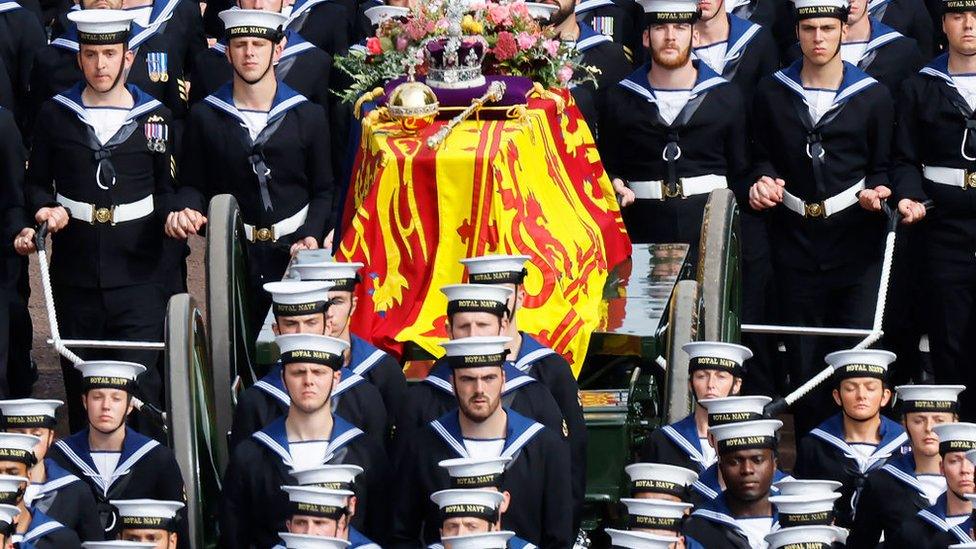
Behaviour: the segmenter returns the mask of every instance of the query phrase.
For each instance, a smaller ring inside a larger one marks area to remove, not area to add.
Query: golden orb
[[[439,105],[437,98],[433,90],[424,83],[413,81],[408,81],[398,85],[391,93],[387,101],[387,107],[391,118],[398,121],[405,132],[415,133],[431,125],[438,113]]]

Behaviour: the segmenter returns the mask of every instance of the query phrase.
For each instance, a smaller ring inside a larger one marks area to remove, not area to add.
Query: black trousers
[[[32,361],[30,353],[32,344],[33,328],[28,309],[28,301],[30,293],[27,270],[28,264],[26,258],[10,254],[0,254],[0,271],[3,275],[0,284],[0,398],[30,398],[37,373]]]
[[[67,339],[124,340],[158,342],[163,341],[166,309],[170,291],[165,283],[146,283],[136,285],[107,289],[83,288],[57,285],[53,289],[61,337]],[[104,349],[71,349],[85,360],[116,360],[134,362],[145,366],[148,370],[138,379],[139,397],[161,409],[165,408],[164,378],[162,353],[150,350]],[[81,398],[82,379],[79,371],[66,359],[61,361],[65,387],[70,428],[73,433],[88,424]],[[148,436],[160,437],[163,431],[137,413],[134,419],[138,430]]]
[[[869,329],[873,319],[881,267],[880,260],[865,263],[848,265],[830,270],[806,271],[783,265],[776,265],[776,274],[780,292],[780,315],[786,325]],[[825,367],[824,357],[827,353],[852,348],[861,338],[851,338],[820,336],[783,336],[787,351],[786,356],[791,390],[800,386]],[[832,385],[829,379],[793,405],[797,440],[838,410],[831,396]]]
[[[247,316],[249,320],[250,334],[257,336],[269,310],[272,302],[270,294],[263,289],[263,284],[281,280],[286,270],[290,260],[290,244],[283,241],[276,243],[247,243],[246,248],[249,275],[248,284],[248,309]]]
[[[926,261],[926,285],[924,297],[929,304],[929,328],[931,355],[935,379],[938,384],[963,384],[971,389],[960,393],[960,413],[962,421],[976,421],[976,394],[966,394],[971,392],[976,393],[976,368],[974,362],[976,347],[976,258],[965,261],[951,261],[929,257]]]
[[[697,257],[704,208],[709,195],[701,194],[682,199],[678,198],[662,200],[640,199],[622,210],[622,216],[632,243],[688,243],[691,247],[689,253]]]
[[[742,289],[742,323],[775,324],[777,316],[774,309],[776,280],[773,271],[766,216],[745,207],[740,214]],[[742,333],[742,343],[753,351],[753,358],[746,362],[742,394],[775,396],[785,394],[787,374],[779,367],[780,356],[777,350],[778,336],[762,334]]]

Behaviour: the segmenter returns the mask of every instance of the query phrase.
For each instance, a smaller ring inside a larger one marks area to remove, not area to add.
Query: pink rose
[[[514,57],[518,51],[518,46],[514,36],[509,32],[503,31],[498,33],[495,47],[493,50],[494,55],[498,61],[505,61]]]
[[[494,25],[511,26],[511,14],[508,5],[493,4],[488,7],[488,20]]]
[[[382,53],[382,47],[379,38],[375,37],[369,37],[366,42],[366,46],[367,52],[371,55],[377,55]]]
[[[573,75],[573,70],[569,65],[565,65],[557,71],[557,77],[560,82],[564,85],[568,83],[572,79]]]
[[[545,50],[551,57],[555,57],[559,53],[560,44],[558,40],[550,39],[544,41],[543,46]]]
[[[528,20],[532,19],[528,9],[524,2],[519,1],[509,4],[509,9],[513,16],[516,16],[522,19]]]
[[[520,32],[517,37],[517,41],[519,48],[523,50],[527,50],[531,48],[535,45],[537,40],[536,37],[529,34],[525,32]]]
[[[404,36],[398,36],[396,42],[396,47],[397,51],[402,51],[406,50],[409,42]]]
[[[446,31],[449,27],[449,23],[446,18],[442,18],[435,23],[434,29],[438,31]]]

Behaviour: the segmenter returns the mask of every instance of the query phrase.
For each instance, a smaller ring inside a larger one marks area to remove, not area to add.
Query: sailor
[[[13,505],[0,504],[0,547],[8,547],[16,528],[16,520],[20,512],[19,508]]]
[[[271,328],[275,335],[302,334],[325,335],[327,328],[326,314],[330,307],[327,291],[332,283],[289,280],[265,284],[263,289],[272,295],[272,310],[275,320]],[[235,407],[229,443],[233,447],[288,412],[290,398],[283,379],[283,365],[279,359],[262,378],[242,392]],[[333,411],[383,444],[388,440],[387,414],[379,390],[350,368],[342,367],[339,384],[331,392]]]
[[[0,278],[3,282],[0,292],[0,397],[15,398],[30,395],[37,373],[30,353],[33,329],[27,305],[29,299],[28,260],[9,246],[4,246],[0,256]],[[3,223],[4,239],[9,239],[30,222],[29,214],[25,208],[24,182],[27,152],[18,131],[15,114],[3,100],[6,72],[0,66],[0,104],[8,108],[0,108],[0,132],[6,136],[0,143],[0,202],[3,206],[5,219]]]
[[[517,532],[520,537],[542,548],[565,548],[571,546],[574,539],[572,524],[574,504],[569,478],[570,474],[569,448],[558,431],[554,431],[502,405],[505,377],[502,362],[505,351],[505,340],[497,338],[470,338],[449,341],[447,363],[453,370],[452,379],[458,407],[403,438],[396,461],[399,474],[393,491],[394,503],[391,548],[416,547],[418,543],[429,544],[438,541],[439,509],[428,499],[434,492],[453,487],[473,488],[491,486],[510,493],[512,504],[502,519],[502,527]],[[504,475],[488,472],[481,478],[455,480],[453,486],[448,472],[437,465],[444,460],[469,457],[510,461],[504,468]]]
[[[808,526],[798,526],[779,529],[767,535],[765,539],[769,549],[787,549],[796,547],[811,548],[826,548],[844,546],[847,533],[843,528],[827,525],[812,525]]]
[[[626,466],[625,471],[631,482],[630,496],[635,499],[659,499],[677,502],[688,502],[690,498],[690,486],[697,480],[698,476],[696,472],[680,467],[658,463],[634,463]]]
[[[126,45],[134,57],[123,80],[162,102],[174,118],[183,118],[186,113],[186,96],[181,97],[181,89],[185,80],[183,59],[179,53],[184,46],[177,42],[177,36],[161,32],[159,27],[143,26],[136,17],[137,10],[124,10],[134,18]],[[73,18],[84,12],[104,9],[123,10],[123,0],[81,0],[81,8],[69,12],[64,30],[55,36],[51,43],[38,50],[29,73],[31,90],[28,116],[33,124],[41,123],[36,118],[44,102],[67,89],[83,78],[80,44],[87,41],[79,37],[79,29]],[[177,5],[178,0],[172,0],[171,4]]]
[[[321,488],[333,491],[342,491],[351,494],[355,484],[356,477],[363,473],[363,469],[357,465],[329,464],[298,470],[294,469],[288,472],[296,481],[299,487]],[[347,510],[343,525],[342,536],[336,535],[349,541],[354,548],[362,546],[363,549],[377,549],[377,546],[353,526],[349,525],[351,517],[355,515],[358,501],[355,495],[349,495],[344,504]],[[293,532],[296,518],[292,516],[291,523],[286,522],[286,527]],[[320,520],[317,525],[322,526],[323,524]]]
[[[709,427],[747,421],[759,420],[765,418],[763,411],[766,405],[771,401],[771,397],[761,396],[731,396],[732,397],[700,400],[699,404],[707,410]],[[721,475],[721,469],[716,462],[701,472],[691,486],[691,501],[696,504],[716,498],[726,487],[725,479]],[[792,477],[777,468],[774,472],[773,479],[775,483]],[[705,443],[714,448],[715,442],[711,436]],[[778,489],[774,486],[770,489],[773,494],[778,493]]]
[[[454,488],[435,492],[430,498],[440,509],[441,522],[439,531],[442,542],[428,545],[428,549],[444,549],[443,539],[502,530],[501,517],[511,505],[510,494],[498,491],[494,486],[475,489]],[[535,549],[536,546],[516,536],[509,538],[505,549]],[[463,468],[468,466],[464,461],[474,464],[473,460],[449,460],[454,463],[448,468]],[[452,469],[452,478],[456,474]]]
[[[333,98],[329,92],[332,56],[304,39],[296,31],[286,30],[282,42],[283,48],[275,69],[276,78],[307,98],[312,102],[327,109]],[[194,65],[193,84],[190,90],[190,103],[194,104],[215,92],[223,85],[233,79],[233,67],[228,63],[226,38],[222,38],[207,49],[197,54]],[[281,12],[283,0],[241,0],[237,3],[241,9]]]
[[[747,549],[751,547],[762,547],[762,541],[771,530],[776,520],[776,510],[769,500],[770,489],[776,465],[777,431],[783,424],[777,420],[755,420],[714,426],[709,428],[709,433],[716,441],[719,458],[718,464],[728,488],[715,499],[703,504],[692,513],[684,529],[684,533],[701,543],[705,547],[720,547],[732,549]]]
[[[161,259],[164,248],[162,216],[169,208],[173,188],[170,110],[136,86],[125,84],[125,72],[132,66],[133,54],[126,46],[132,16],[122,11],[101,9],[73,11],[69,16],[78,27],[81,44],[78,57],[85,79],[44,103],[39,112],[27,176],[27,209],[54,234],[50,274],[61,337],[107,340],[162,341],[171,272]],[[154,365],[140,381],[141,399],[161,408],[164,397],[163,377],[155,350],[103,350],[99,356]],[[62,361],[70,424],[74,431],[85,426],[85,414],[77,397],[81,392],[81,378],[70,362]],[[14,240],[14,249],[25,255],[34,251],[34,228],[25,227]]]
[[[574,10],[576,18],[579,22],[588,26],[596,32],[609,38],[614,42],[622,46],[628,62],[634,65],[639,64],[644,58],[644,47],[642,43],[642,34],[645,28],[643,21],[644,17],[640,4],[633,0],[576,0]]]
[[[29,77],[33,58],[36,52],[46,44],[47,38],[45,31],[35,16],[17,2],[5,2],[0,5],[0,36],[4,36],[0,44],[0,59],[13,92],[15,101],[11,108],[18,116],[20,122],[22,111],[29,101],[30,94]],[[26,128],[21,124],[22,131]]]
[[[447,296],[447,332],[451,340],[441,344],[448,354],[435,362],[426,379],[409,388],[406,399],[398,417],[398,432],[406,436],[414,430],[427,430],[430,422],[440,417],[457,406],[455,362],[463,359],[464,355],[480,345],[506,345],[496,362],[486,362],[479,365],[479,370],[492,366],[501,367],[503,388],[501,406],[515,411],[550,428],[565,438],[569,433],[557,403],[548,389],[533,377],[506,360],[510,338],[501,334],[506,333],[508,321],[508,302],[514,290],[501,286],[477,284],[447,285],[440,290]]]
[[[199,232],[206,221],[204,212],[211,197],[223,193],[233,194],[239,203],[247,241],[250,295],[252,300],[250,324],[255,328],[262,323],[271,300],[259,289],[263,283],[281,280],[291,256],[299,250],[319,247],[320,241],[331,228],[333,184],[328,127],[324,111],[275,78],[273,63],[280,57],[282,32],[286,17],[277,13],[253,10],[226,10],[221,16],[227,27],[229,60],[234,68],[234,80],[192,107],[185,132],[179,200],[183,209],[169,214],[166,226],[167,235],[182,239]]]
[[[30,508],[29,502],[25,501],[25,494],[29,485],[27,474],[30,468],[36,461],[32,448],[39,442],[38,438],[30,435],[7,433],[0,433],[0,500],[0,504],[15,505],[22,511],[17,520],[16,532],[13,537],[15,541],[25,541],[43,549],[56,549],[62,547],[78,547],[79,543],[78,535],[74,531],[37,509]]]
[[[372,542],[348,523],[355,513],[356,499],[352,490],[331,489],[311,486],[283,486],[282,490],[287,492],[289,500],[289,517],[284,524],[289,533],[333,538],[347,540],[351,549],[380,549],[379,545]],[[285,548],[280,543],[273,549]]]
[[[708,413],[706,408],[699,403],[703,400],[730,397],[738,394],[742,383],[743,363],[753,355],[747,347],[731,343],[702,341],[685,343],[681,348],[689,357],[689,389],[695,395],[696,404],[693,413],[678,421],[652,432],[639,452],[641,462],[670,464],[701,473],[715,463],[716,458],[714,450],[708,441]]]
[[[522,255],[484,255],[460,260],[468,272],[468,284],[489,284],[513,289],[506,305],[507,324],[502,335],[511,338],[506,347],[509,351],[508,360],[520,371],[528,374],[542,383],[552,395],[561,412],[571,449],[573,478],[577,481],[574,485],[574,498],[582,503],[585,489],[587,433],[579,396],[579,387],[569,362],[554,350],[540,342],[537,338],[519,329],[517,315],[524,305],[526,297],[525,280],[528,275],[526,264],[530,258]]]
[[[747,191],[750,208],[759,211],[771,210],[769,222],[775,275],[779,286],[780,317],[788,325],[861,327],[870,326],[874,313],[883,247],[884,217],[867,211],[867,199],[875,193],[875,187],[886,185],[893,118],[891,94],[863,71],[841,60],[840,49],[848,13],[847,0],[796,0],[796,27],[803,58],[761,82],[754,97],[753,127],[763,129],[753,134],[758,179]],[[784,336],[791,385],[797,388],[821,369],[821,357],[846,344],[843,338]],[[794,405],[797,431],[801,435],[824,419],[824,410],[829,409],[827,391],[814,391]],[[745,201],[745,189],[739,189],[740,200]],[[858,197],[865,201],[865,208],[858,207]]]
[[[697,249],[704,206],[711,190],[743,184],[750,168],[747,154],[744,105],[740,92],[704,63],[691,58],[695,22],[700,14],[696,2],[689,0],[643,0],[647,24],[646,44],[650,49],[652,59],[603,95],[600,116],[599,150],[615,190],[620,197],[626,227],[633,242],[669,242],[694,244],[693,251]]]
[[[345,359],[344,366],[356,374],[364,377],[380,391],[390,424],[396,425],[396,414],[406,398],[407,386],[403,369],[394,357],[380,350],[351,331],[352,316],[357,312],[358,299],[355,295],[356,286],[361,280],[359,272],[363,267],[363,263],[349,263],[314,261],[306,263],[300,253],[292,269],[302,280],[327,281],[335,284],[328,290],[329,306],[326,319],[330,336],[344,340],[351,345]]]
[[[136,380],[145,368],[138,364],[115,361],[89,361],[78,364],[83,380],[82,399],[88,418],[88,426],[68,437],[57,441],[50,452],[50,459],[63,469],[84,481],[93,494],[103,529],[107,532],[114,528],[114,510],[109,502],[113,499],[136,499],[147,498],[171,501],[186,501],[182,475],[172,450],[126,426],[126,421],[133,408],[133,393],[136,388]],[[186,532],[187,526],[184,521],[180,527]]]
[[[915,40],[921,53],[925,59],[929,59],[939,51],[939,45],[936,41],[933,22],[935,19],[926,7],[930,0],[873,0],[868,2],[867,8],[868,14],[871,18],[881,22],[910,38]],[[937,9],[932,10],[933,15],[939,13],[940,3],[932,0]]]
[[[609,529],[605,531],[614,539],[625,532],[642,533],[668,537],[677,537],[683,540],[683,547],[687,549],[701,549],[702,545],[692,538],[681,535],[688,514],[693,506],[689,503],[676,502],[654,499],[634,499],[622,498],[621,502],[627,506],[627,530]]]
[[[874,547],[882,536],[886,538],[919,511],[933,505],[946,490],[946,482],[940,471],[939,439],[934,430],[936,425],[958,422],[958,395],[966,387],[946,385],[907,385],[896,387],[898,411],[902,414],[902,423],[908,435],[911,448],[910,452],[890,457],[881,468],[869,474],[857,502],[855,516],[848,543],[853,547]]]
[[[77,533],[80,539],[84,541],[104,539],[104,531],[96,509],[94,494],[79,477],[70,473],[46,455],[55,441],[56,409],[64,403],[57,400],[19,399],[0,401],[0,428],[7,433],[16,433],[35,436],[39,439],[33,450],[36,462],[26,473],[30,481],[24,496],[27,505],[44,513]]]
[[[947,51],[933,60],[903,84],[899,108],[892,175],[894,199],[906,222],[915,222],[926,216],[920,202],[931,199],[936,207],[921,228],[925,242],[921,264],[925,299],[930,308],[928,327],[932,362],[936,383],[974,386],[976,382],[970,363],[976,339],[976,330],[969,321],[976,292],[972,277],[976,270],[976,212],[970,204],[970,189],[976,186],[976,177],[970,174],[976,165],[976,125],[973,121],[976,102],[976,47],[970,39],[976,25],[976,2],[946,1],[942,21],[948,41]],[[966,393],[959,400],[961,418],[976,419],[976,396]]]
[[[166,501],[151,499],[136,499],[134,500],[113,500],[109,502],[116,508],[119,521],[118,526],[120,539],[133,542],[152,543],[155,549],[177,549],[179,541],[178,536],[181,524],[185,519],[181,518],[181,512],[185,506],[181,501]],[[185,540],[181,546],[189,547],[189,543]]]
[[[863,487],[868,473],[881,468],[889,458],[909,451],[908,438],[902,425],[880,414],[882,408],[890,401],[891,391],[886,387],[885,378],[888,365],[895,360],[894,354],[886,351],[866,349],[834,352],[824,358],[834,369],[831,379],[834,385],[832,393],[835,403],[841,410],[812,430],[798,442],[794,475],[800,478],[825,479],[834,480],[844,484],[840,490],[843,497],[837,501],[837,525],[847,528],[852,524],[857,495]]]
[[[545,5],[554,10],[543,24],[555,32],[556,37],[562,41],[573,45],[576,53],[581,56],[581,63],[599,69],[595,83],[590,82],[572,87],[572,95],[585,120],[595,133],[597,118],[597,94],[620,81],[633,70],[632,55],[628,56],[624,46],[614,42],[612,37],[595,31],[589,24],[575,16],[574,9],[577,5],[577,0],[548,0]],[[628,0],[620,5],[628,7],[638,18],[642,15],[639,6],[632,0]],[[617,4],[613,4],[612,10],[617,10]]]
[[[221,545],[228,547],[269,547],[275,544],[286,520],[287,497],[280,487],[296,482],[289,470],[310,468],[326,464],[351,464],[361,466],[366,472],[354,488],[357,498],[357,512],[352,521],[354,526],[372,539],[384,539],[388,529],[386,507],[389,466],[384,451],[377,441],[333,412],[331,394],[339,380],[345,342],[325,336],[310,334],[290,334],[276,337],[283,367],[284,386],[291,397],[287,415],[279,418],[237,445],[233,450],[224,478],[219,514]]]
[[[976,445],[976,423],[949,423],[936,425],[934,429],[938,437],[942,460],[940,468],[945,478],[947,490],[934,504],[918,511],[916,515],[906,521],[889,537],[886,532],[885,545],[893,547],[942,548],[955,543],[973,543],[972,533],[973,523],[972,514],[973,510],[972,497],[976,490],[974,482],[974,463],[966,456]],[[976,460],[976,453],[969,454]]]
[[[772,35],[769,30],[756,23],[727,11],[726,4],[735,0],[704,0],[698,3],[701,15],[694,25],[697,36],[693,49],[694,56],[708,65],[714,72],[737,85],[747,107],[751,106],[751,95],[760,79],[769,75],[776,71],[779,65],[778,53]]]

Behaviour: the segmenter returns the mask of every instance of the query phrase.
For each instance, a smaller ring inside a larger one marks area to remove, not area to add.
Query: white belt
[[[270,227],[260,228],[244,223],[244,229],[246,238],[253,243],[257,241],[264,242],[270,241],[274,242],[295,232],[302,227],[307,217],[308,209],[308,204],[296,213],[289,217],[275,223]]]
[[[952,186],[964,189],[971,188],[976,188],[976,172],[971,172],[964,169],[932,166],[923,166],[923,174],[925,178],[933,182],[945,185]]]
[[[146,217],[154,211],[154,203],[153,196],[149,195],[135,202],[99,208],[92,204],[73,200],[57,193],[55,200],[69,212],[72,218],[91,224],[100,223],[109,223],[113,225]]]
[[[813,218],[821,217],[826,218],[850,207],[858,202],[857,192],[865,189],[865,180],[862,179],[855,184],[838,194],[819,202],[809,203],[784,190],[783,195],[783,205],[792,211],[804,217]]]
[[[698,176],[679,178],[676,184],[676,191],[671,193],[666,182],[660,180],[656,181],[628,181],[627,186],[634,191],[636,199],[652,199],[661,200],[667,198],[685,198],[690,196],[710,193],[713,190],[727,187],[727,181],[725,176],[712,174]]]

